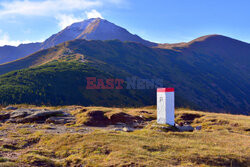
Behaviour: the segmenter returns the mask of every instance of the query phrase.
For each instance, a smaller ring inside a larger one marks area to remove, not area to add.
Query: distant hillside
[[[92,68],[109,74],[113,77],[125,78],[128,76],[134,76],[146,79],[164,79],[164,87],[175,87],[179,102],[178,106],[190,106],[194,108],[211,111],[222,112],[228,112],[242,114],[249,114],[250,102],[249,96],[250,92],[249,76],[247,72],[249,67],[245,67],[243,61],[241,69],[236,65],[242,61],[231,61],[231,55],[229,59],[224,55],[217,54],[212,51],[210,52],[196,51],[191,48],[180,48],[177,50],[173,50],[154,48],[150,48],[137,43],[125,42],[121,42],[117,40],[109,41],[88,41],[79,39],[62,44],[50,49],[41,51],[23,59],[0,66],[0,71],[5,73],[14,69],[20,69],[45,64],[52,61],[62,62],[77,61],[81,64],[86,64]],[[27,85],[33,84],[34,78],[30,79],[27,73],[33,71],[33,69],[26,69],[28,70],[17,72],[12,72],[0,77],[1,84],[1,91],[10,95],[12,90],[14,93],[17,87],[22,78],[27,78]],[[139,91],[141,101],[147,105],[155,104],[155,90],[149,90],[150,96],[142,95]],[[218,45],[217,50],[223,50],[223,48],[231,54],[233,53],[229,48],[234,48],[229,41],[235,44],[233,39],[227,38],[227,45]],[[2,103],[11,102],[11,96],[1,95]],[[74,81],[76,79],[69,77],[75,73],[71,70],[72,74],[68,76],[67,80]],[[249,59],[244,54],[238,54],[239,59],[244,58]],[[51,71],[52,78],[57,76],[57,71]],[[114,96],[108,100],[112,103],[118,98]],[[67,81],[60,82],[60,84],[65,86],[65,89],[70,85],[66,86]],[[19,91],[20,96],[25,96],[26,91]],[[99,105],[98,99],[90,104]],[[35,80],[43,80],[37,74]],[[47,65],[36,67],[42,70]],[[141,104],[140,100],[136,99],[137,104]],[[10,83],[14,87],[7,88]],[[83,81],[87,75],[82,75]],[[25,98],[19,98],[25,103]],[[59,104],[68,103],[67,100]],[[49,103],[42,100],[40,103]],[[20,81],[16,80],[19,75]],[[45,91],[48,91],[44,84]],[[72,103],[79,103],[73,100]],[[34,100],[29,103],[36,103]],[[8,81],[9,77],[13,80]],[[240,42],[244,45],[250,45]],[[95,93],[89,95],[95,96]],[[132,102],[128,101],[127,105]],[[18,102],[14,100],[13,103]]]
[[[169,44],[161,44],[157,46],[157,48],[170,49],[176,50],[181,52],[188,56],[193,54],[208,55],[220,57],[223,60],[233,64],[235,67],[240,69],[247,73],[249,73],[250,69],[249,63],[250,57],[250,44],[224,36],[220,35],[208,35],[193,40],[187,43]]]
[[[16,60],[23,57],[33,53],[39,50],[40,48],[40,44],[42,43],[32,43],[28,44],[22,44],[16,47],[12,46],[6,46],[0,47],[0,64],[1,64],[15,60]]]
[[[89,19],[79,22],[73,24],[67,27],[61,31],[53,35],[41,43],[22,44],[17,47],[11,46],[6,46],[0,47],[0,64],[12,61],[23,57],[33,53],[40,50],[49,48],[57,45],[64,42],[76,39],[97,40],[112,40],[117,39],[122,41],[126,41],[137,42],[143,44],[147,46],[156,46],[156,44],[143,39],[136,35],[132,34],[125,29],[110,22],[106,20],[98,18],[92,18],[94,19]]]

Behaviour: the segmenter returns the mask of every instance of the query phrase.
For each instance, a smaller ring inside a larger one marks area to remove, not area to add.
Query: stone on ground
[[[176,128],[178,128],[178,130],[182,132],[187,131],[191,132],[195,129],[191,126],[189,125],[184,125],[182,126],[176,125]]]

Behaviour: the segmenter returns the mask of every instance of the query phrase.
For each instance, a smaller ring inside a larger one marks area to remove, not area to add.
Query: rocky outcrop
[[[10,113],[3,112],[1,113],[0,114],[0,121],[3,122],[5,122],[3,121],[10,118]]]
[[[3,122],[10,123],[36,123],[59,124],[66,124],[75,123],[82,124],[87,126],[91,126],[102,127],[112,125],[116,127],[123,128],[127,126],[128,130],[121,130],[124,131],[130,131],[129,129],[133,128],[137,129],[139,128],[143,128],[148,120],[141,115],[139,116],[133,116],[123,112],[114,113],[108,117],[106,116],[104,111],[97,110],[95,111],[88,111],[87,109],[83,109],[79,112],[84,115],[81,117],[75,116],[78,118],[77,122],[75,117],[66,111],[71,109],[63,109],[55,110],[43,109],[21,108],[16,110],[8,111],[4,111],[0,112],[0,122],[5,123]]]
[[[21,119],[17,120],[17,123],[29,123],[33,122],[42,123],[46,121],[46,119],[50,118],[50,117],[59,115],[63,114],[63,111],[59,110],[57,111],[38,111]]]
[[[46,119],[45,123],[62,124],[71,123],[73,123],[75,122],[75,117],[51,117],[47,119]]]
[[[14,110],[19,109],[17,107],[9,106],[7,106],[7,107],[3,109],[8,110]]]
[[[23,118],[34,113],[36,110],[32,109],[18,109],[13,112],[11,112],[11,117],[10,118],[12,119]]]
[[[1,122],[14,123],[45,123],[64,124],[76,121],[75,120],[75,118],[70,114],[63,110],[57,110],[39,109],[17,109],[11,112],[4,112],[0,113],[0,120]]]

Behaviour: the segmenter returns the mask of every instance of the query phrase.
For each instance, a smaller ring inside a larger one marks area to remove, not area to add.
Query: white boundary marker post
[[[174,126],[175,124],[174,118],[175,118],[174,114],[175,110],[174,101],[174,88],[157,88],[157,123],[162,124],[168,124]]]

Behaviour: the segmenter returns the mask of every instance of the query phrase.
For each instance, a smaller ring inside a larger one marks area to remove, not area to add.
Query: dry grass
[[[18,154],[17,159],[3,158],[1,164],[6,164],[10,163],[35,166],[80,166],[81,163],[84,166],[249,166],[250,162],[250,143],[250,133],[248,130],[250,127],[250,116],[209,113],[182,109],[176,110],[176,121],[181,122],[190,121],[192,126],[202,125],[202,131],[186,132],[162,132],[155,129],[145,128],[128,133],[104,129],[97,129],[85,134],[74,133],[52,134],[44,133],[43,129],[34,133],[30,133],[29,129],[25,128],[16,131],[15,134],[9,134],[7,139],[18,142],[13,149],[0,148],[1,153],[10,152]],[[154,107],[138,108],[116,108],[94,107],[81,107],[71,106],[71,108],[77,108],[71,112],[77,117],[77,126],[80,126],[84,121],[86,112],[98,110],[103,111],[108,118],[115,113],[124,112],[136,116],[141,115],[148,118],[156,119],[156,112]],[[3,125],[3,129],[11,125]],[[154,120],[147,123],[152,124]],[[0,140],[2,145],[4,140]],[[194,120],[186,120],[191,118]]]

